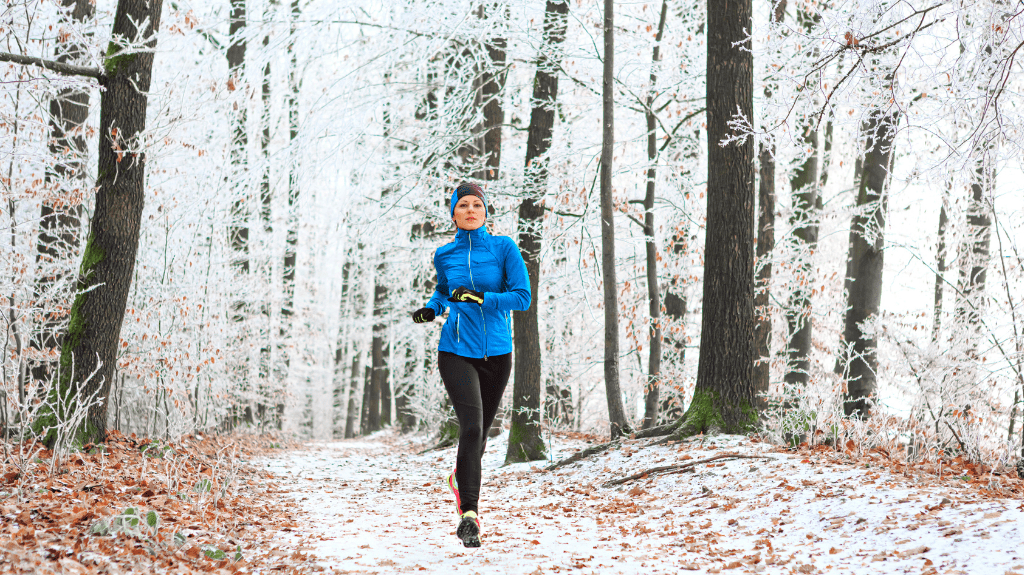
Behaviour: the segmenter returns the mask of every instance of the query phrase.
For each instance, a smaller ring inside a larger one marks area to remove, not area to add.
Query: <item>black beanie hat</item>
[[[462,182],[455,190],[451,196],[450,205],[450,212],[453,217],[455,207],[459,200],[464,197],[470,195],[478,197],[484,204],[486,214],[487,204],[482,188],[477,184],[470,182]]]

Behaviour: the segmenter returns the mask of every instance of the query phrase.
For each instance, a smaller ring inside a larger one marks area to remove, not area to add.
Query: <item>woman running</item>
[[[437,249],[433,259],[437,274],[437,288],[426,306],[413,313],[413,321],[417,323],[431,322],[448,308],[449,314],[442,330],[438,348],[438,366],[442,380],[453,405],[459,422],[459,439],[456,466],[447,481],[454,495],[460,521],[456,533],[466,547],[480,547],[478,501],[481,482],[481,460],[485,447],[487,433],[493,422],[511,371],[512,359],[511,310],[527,310],[531,301],[531,289],[524,262],[516,244],[509,237],[489,235],[484,226],[488,214],[483,190],[475,183],[464,182],[456,188],[450,199],[451,215],[458,230],[453,241]]]

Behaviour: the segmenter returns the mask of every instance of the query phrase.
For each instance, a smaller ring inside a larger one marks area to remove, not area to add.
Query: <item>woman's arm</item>
[[[510,238],[505,237],[501,238],[503,258],[503,266],[504,282],[507,287],[503,293],[485,292],[483,307],[505,311],[517,310],[524,311],[529,308],[531,301],[531,287],[525,264],[518,247]]]
[[[431,308],[434,311],[436,316],[440,316],[445,312],[448,307],[447,298],[449,297],[448,288],[448,284],[445,272],[442,266],[438,264],[438,255],[436,251],[433,260],[438,280],[434,292],[425,307]]]

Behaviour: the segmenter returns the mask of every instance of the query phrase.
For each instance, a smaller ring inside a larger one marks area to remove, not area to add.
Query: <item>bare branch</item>
[[[94,78],[98,80],[104,79],[105,75],[101,69],[75,65],[29,56],[0,52],[0,61],[4,61],[29,66],[37,66],[63,75],[72,76],[82,76]]]

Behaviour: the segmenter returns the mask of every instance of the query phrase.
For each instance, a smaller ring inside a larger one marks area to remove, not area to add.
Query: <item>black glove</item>
[[[478,305],[482,305],[484,298],[484,293],[471,290],[465,287],[460,286],[452,292],[452,296],[447,300],[450,302],[466,302],[477,303]]]
[[[435,318],[435,314],[434,310],[428,307],[424,307],[417,310],[412,314],[412,318],[415,323],[423,323],[432,322]]]

